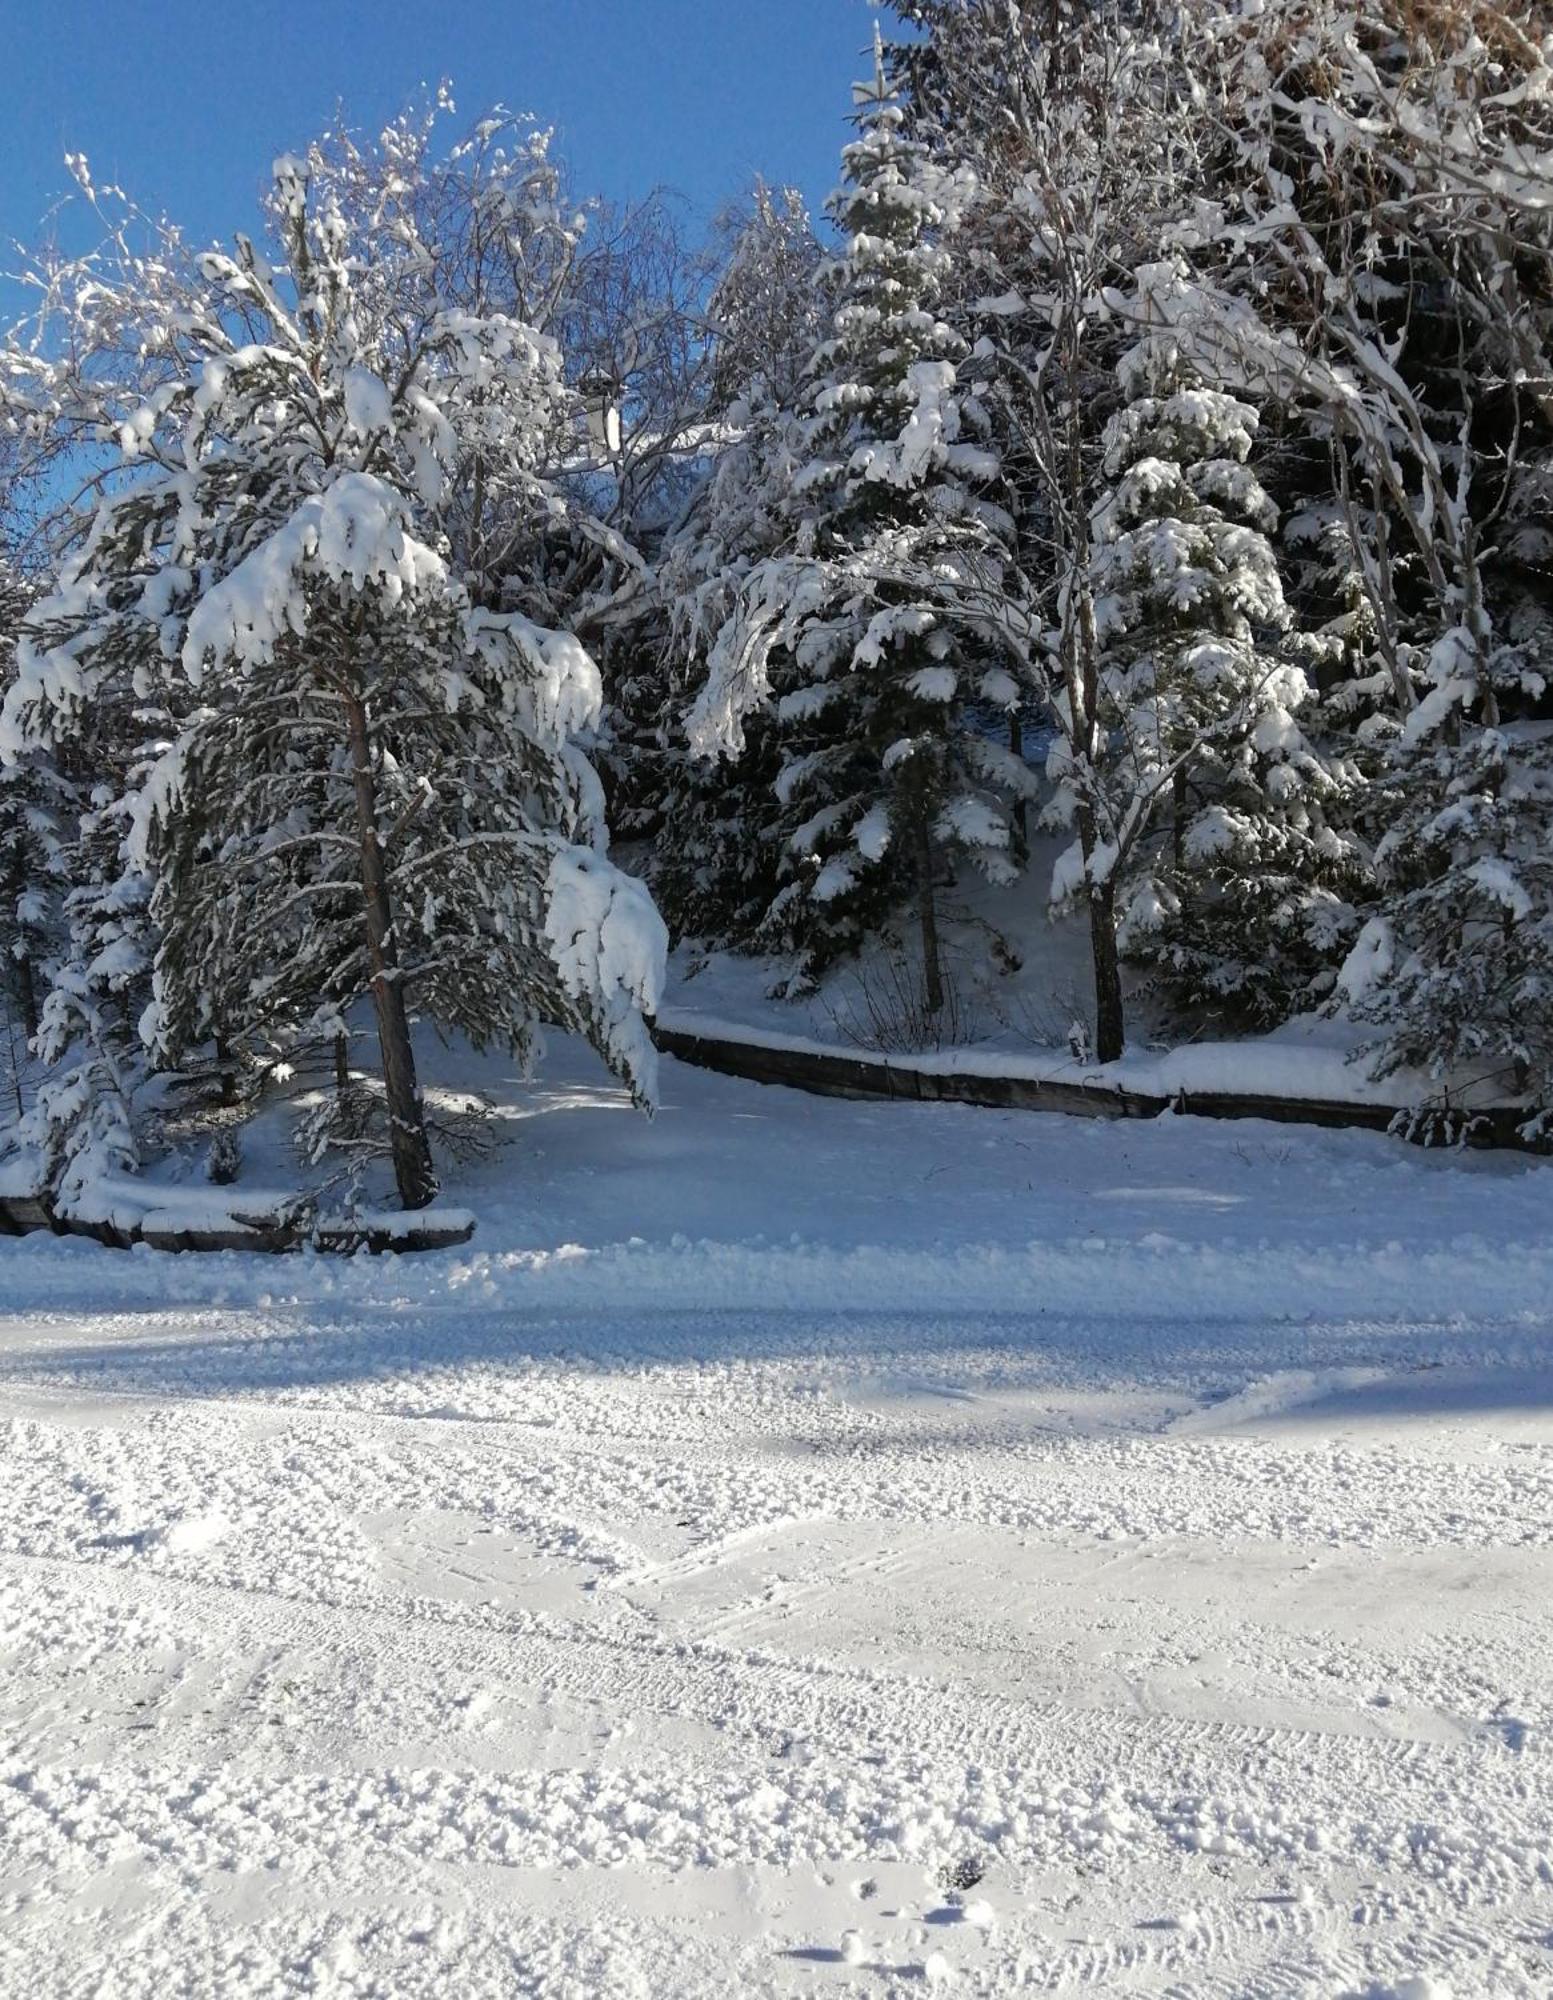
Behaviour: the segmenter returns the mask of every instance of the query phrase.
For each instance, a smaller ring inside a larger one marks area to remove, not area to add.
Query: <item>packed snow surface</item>
[[[1426,1155],[1378,1135],[1169,1118],[1121,1125],[952,1107],[819,1101],[665,1064],[660,1116],[642,1121],[588,1055],[563,1046],[534,1085],[482,1069],[510,1142],[459,1194],[481,1217],[470,1246],[421,1258],[169,1257],[38,1236],[5,1243],[0,1349],[0,1992],[29,1995],[725,1996],[1071,1993],[1458,2000],[1553,1991],[1553,1232],[1553,1169],[1520,1157]]]

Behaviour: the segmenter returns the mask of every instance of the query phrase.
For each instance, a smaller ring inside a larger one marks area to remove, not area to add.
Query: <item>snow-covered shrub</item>
[[[940,993],[930,998],[921,961],[886,942],[833,982],[827,1010],[839,1038],[859,1048],[882,1053],[917,1053],[965,1045],[980,1039],[987,1028],[980,1011],[951,966],[945,966]]]

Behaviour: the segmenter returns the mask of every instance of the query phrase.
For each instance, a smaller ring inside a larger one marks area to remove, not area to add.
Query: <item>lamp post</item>
[[[619,456],[622,441],[620,393],[618,384],[602,369],[590,369],[579,379],[578,388],[584,405],[589,439],[613,461]]]

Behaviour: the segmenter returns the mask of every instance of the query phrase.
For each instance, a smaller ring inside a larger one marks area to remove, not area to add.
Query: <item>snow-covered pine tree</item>
[[[665,914],[676,933],[733,949],[759,949],[765,917],[782,884],[782,852],[775,784],[782,763],[777,731],[765,711],[743,717],[737,749],[714,759],[692,752],[684,734],[685,691],[731,620],[753,566],[786,547],[795,529],[792,483],[803,460],[803,425],[797,409],[809,363],[826,324],[827,291],[821,276],[822,253],[800,195],[757,184],[708,305],[713,334],[713,402],[709,411],[708,470],[683,521],[665,542],[656,566],[653,612],[661,620],[656,725],[660,820],[654,843],[651,880]]]
[[[165,750],[172,724],[153,677],[142,673],[150,629],[137,600],[152,583],[145,541],[154,513],[137,492],[100,507],[79,553],[23,618],[0,721],[0,752],[13,782],[25,783],[28,773],[74,773],[80,810],[61,814],[57,956],[50,962],[33,1045],[42,1066],[36,1097],[9,1137],[32,1156],[39,1183],[53,1192],[59,1213],[103,1221],[113,1208],[105,1177],[139,1168],[149,1064],[138,1026],[150,998],[155,939],[148,912],[151,884],[144,867],[132,859],[131,796],[152,761]]]
[[[720,414],[737,405],[751,412],[795,406],[825,321],[825,295],[818,276],[824,256],[801,192],[791,187],[773,188],[757,178],[744,208],[734,210],[721,224],[732,240],[708,302],[707,318],[713,333],[712,380],[714,403]]]
[[[422,1206],[436,1190],[409,1032],[412,1013],[523,1054],[540,1018],[579,1027],[645,1097],[653,1058],[640,1011],[654,996],[662,930],[645,892],[606,862],[598,786],[573,739],[599,712],[598,673],[572,637],[474,604],[436,546],[436,514],[456,473],[482,458],[500,466],[508,502],[543,516],[557,506],[536,467],[566,396],[554,345],[506,315],[438,308],[414,320],[395,307],[403,279],[388,242],[356,242],[333,203],[313,204],[304,162],[278,162],[273,210],[278,261],[239,238],[237,255],[203,258],[204,310],[191,316],[185,368],[126,428],[125,450],[146,468],[126,492],[109,499],[60,589],[33,614],[4,716],[8,751],[70,741],[160,689],[174,725],[148,765],[120,759],[121,790],[102,807],[119,845],[57,992],[103,978],[102,905],[131,907],[141,925],[129,978],[150,971],[153,996],[136,1023],[143,1048],[167,1065],[209,1040],[235,1059],[337,1027],[344,1007],[369,990],[376,1012],[395,1177],[406,1206]],[[102,1043],[89,1020],[74,1040]]]
[[[75,816],[71,791],[48,757],[34,753],[0,769],[0,953],[4,960],[4,1002],[23,1043],[37,1032],[45,968],[58,943],[62,840],[73,831]],[[0,693],[10,685],[15,675],[15,649],[18,630],[34,593],[0,550]]]
[[[1548,96],[1545,27],[1485,0],[1424,8],[1397,0],[1306,0],[1296,14],[1196,0],[1230,169],[1247,193],[1222,216],[1220,284],[1237,295],[1242,323],[1222,330],[1222,350],[1300,409],[1301,429],[1329,443],[1328,489],[1311,512],[1340,531],[1339,563],[1353,592],[1351,678],[1325,690],[1327,714],[1350,718],[1352,751],[1376,780],[1358,819],[1376,846],[1375,912],[1341,974],[1359,1018],[1382,1028],[1382,1062],[1422,1070],[1441,1091],[1480,1075],[1547,1101],[1544,855],[1550,820],[1541,739],[1548,718],[1545,538],[1546,487],[1531,503],[1553,439],[1553,100]],[[1269,224],[1246,232],[1240,217],[1254,209]]]
[[[1080,787],[1087,781],[1105,856],[1117,876],[1118,943],[1124,955],[1152,968],[1177,1007],[1216,1010],[1263,1027],[1315,1000],[1356,924],[1350,899],[1362,866],[1358,845],[1326,816],[1354,776],[1315,752],[1297,720],[1314,694],[1291,625],[1273,543],[1277,512],[1249,464],[1259,419],[1250,404],[1202,380],[1168,322],[1125,355],[1119,371],[1125,402],[1108,429],[1105,465],[1111,491],[1096,511],[1090,576],[1106,726],[1102,771],[1085,773],[1073,757],[1067,731],[1053,755],[1061,815],[1072,819]],[[1140,304],[1147,320],[1161,289],[1176,290],[1182,274],[1170,263],[1140,272]],[[1062,881],[1073,882],[1077,856],[1058,864]]]
[[[1371,1051],[1379,1075],[1410,1067],[1431,1078],[1435,1094],[1420,1108],[1447,1137],[1465,1128],[1473,1085],[1487,1085],[1490,1097],[1516,1096],[1526,1104],[1525,1132],[1544,1141],[1553,1135],[1553,726],[1534,715],[1553,681],[1553,651],[1496,641],[1480,604],[1461,625],[1445,633],[1429,657],[1429,691],[1407,719],[1383,793],[1390,820],[1375,850],[1383,900],[1364,927],[1339,977],[1340,998],[1352,1018],[1382,1029]]]
[[[1063,732],[1075,769],[1104,761],[1105,745],[1089,589],[1092,510],[1105,494],[1103,433],[1119,399],[1116,365],[1132,338],[1107,298],[1129,292],[1137,269],[1160,259],[1180,219],[1187,190],[1201,187],[1193,109],[1167,38],[1138,30],[1132,6],[1029,5],[997,0],[901,0],[892,8],[918,32],[891,53],[908,87],[912,134],[969,158],[976,185],[954,239],[963,272],[952,301],[992,388],[987,404],[1010,495],[1009,573],[987,612],[997,618],[1034,718]],[[1073,824],[1085,869],[1076,900],[1086,906],[1094,982],[1094,1046],[1104,1060],[1122,1053],[1125,1022],[1115,923],[1113,866],[1087,803],[1077,800]]]
[[[26,1116],[30,1046],[40,1024],[39,1011],[48,969],[62,936],[63,843],[73,832],[77,815],[70,786],[60,777],[51,758],[36,752],[0,769],[0,1063],[8,1079],[2,1118]],[[33,592],[0,550],[0,695],[14,678],[16,636]]]
[[[791,950],[801,982],[909,899],[917,910],[927,1013],[942,1008],[944,976],[938,930],[938,871],[954,857],[968,857],[997,880],[1014,875],[1005,784],[1015,777],[1008,755],[973,726],[976,699],[1006,700],[1007,673],[972,660],[970,599],[998,574],[1005,517],[993,503],[999,465],[985,443],[985,411],[956,371],[966,343],[934,310],[950,261],[942,236],[954,183],[902,129],[903,113],[885,84],[877,44],[875,80],[856,89],[858,137],[843,152],[845,182],[831,206],[845,245],[830,274],[840,296],[830,335],[817,348],[804,401],[806,460],[791,481],[789,545],[753,566],[709,654],[707,683],[692,714],[694,739],[737,749],[742,715],[769,697],[781,747],[774,818],[784,880],[761,928],[767,942]]]
[[[1058,907],[1083,898],[1095,923],[1114,924],[1121,950],[1155,968],[1178,1004],[1227,1008],[1263,1022],[1284,1015],[1334,946],[1327,933],[1350,919],[1339,887],[1355,850],[1326,825],[1320,802],[1340,789],[1341,778],[1310,748],[1295,719],[1312,689],[1286,637],[1290,622],[1271,541],[1277,513],[1248,465],[1258,418],[1249,404],[1205,382],[1185,357],[1167,316],[1123,357],[1119,372],[1125,402],[1107,427],[1104,466],[1110,489],[1094,510],[1087,596],[1092,607],[1098,705],[1092,733],[1065,711],[1073,691],[1058,694],[1061,727],[1048,763],[1057,790],[1046,816],[1054,824],[1087,830],[1056,863],[1052,895]],[[1141,270],[1136,309],[1148,327],[1160,319],[1159,298],[1179,289],[1184,275],[1173,261]]]

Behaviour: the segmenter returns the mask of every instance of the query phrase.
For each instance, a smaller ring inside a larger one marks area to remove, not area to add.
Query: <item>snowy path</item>
[[[1204,1126],[1096,1127],[951,1109],[830,1105],[670,1070],[666,1114],[649,1129],[566,1068],[513,1099],[515,1143],[476,1202],[486,1220],[470,1251],[418,1262],[164,1261],[30,1239],[0,1253],[0,1991],[13,1994],[699,1995],[1074,1992],[1215,1996],[1537,1996],[1553,1986],[1553,1339],[1548,1168],[1422,1157],[1373,1137]]]

